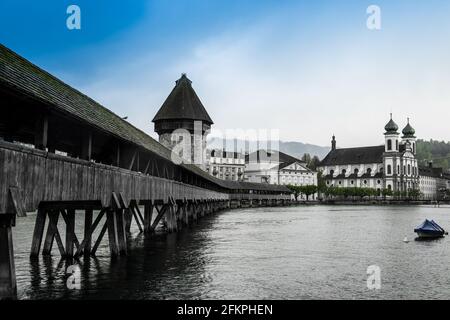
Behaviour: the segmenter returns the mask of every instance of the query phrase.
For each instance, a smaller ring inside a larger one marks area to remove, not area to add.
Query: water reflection
[[[413,227],[423,219],[433,217],[444,227],[450,228],[450,208],[404,207],[316,207],[305,207],[245,209],[225,212],[203,219],[196,225],[172,234],[158,234],[150,238],[133,229],[129,241],[128,256],[110,259],[107,241],[100,246],[95,258],[70,261],[60,259],[57,251],[51,256],[30,260],[28,256],[34,217],[21,218],[15,230],[16,260],[19,298],[26,299],[259,299],[304,299],[319,298],[346,299],[374,298],[378,299],[429,298],[450,298],[450,255],[448,237],[432,242],[403,242],[404,237],[414,238]],[[382,290],[371,291],[366,288],[366,268],[373,264],[380,266],[382,271]],[[80,267],[80,290],[71,290],[66,286],[69,275],[65,272],[72,263]]]

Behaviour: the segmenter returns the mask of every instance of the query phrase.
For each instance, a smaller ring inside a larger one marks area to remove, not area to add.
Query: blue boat
[[[423,223],[414,229],[414,233],[415,232],[418,234],[419,238],[438,238],[442,237],[446,234],[448,234],[446,231],[435,222],[431,220],[426,219]]]

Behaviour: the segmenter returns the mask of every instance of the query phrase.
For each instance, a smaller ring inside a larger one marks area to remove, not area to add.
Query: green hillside
[[[433,162],[433,166],[437,167],[441,167],[447,170],[450,168],[450,142],[438,141],[432,140],[428,141],[420,140],[420,138],[417,142],[417,157],[421,166],[427,165],[430,160],[434,161]]]

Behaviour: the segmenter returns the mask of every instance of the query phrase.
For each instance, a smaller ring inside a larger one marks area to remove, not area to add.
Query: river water
[[[450,238],[433,241],[414,241],[413,228],[427,218],[433,219],[446,229],[450,227],[450,207],[435,208],[430,206],[316,206],[238,209],[220,212],[204,218],[195,225],[175,234],[159,234],[145,240],[134,225],[128,256],[111,262],[106,235],[97,253],[97,257],[77,262],[81,271],[79,289],[67,289],[66,263],[60,261],[55,247],[53,257],[30,261],[29,254],[35,215],[30,214],[27,218],[18,218],[14,233],[18,295],[20,299],[450,299]],[[374,264],[380,268],[381,287],[377,290],[369,290],[367,286],[367,267]],[[411,242],[402,242],[406,235]]]

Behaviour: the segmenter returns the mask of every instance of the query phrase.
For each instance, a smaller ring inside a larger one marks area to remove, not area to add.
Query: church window
[[[370,168],[367,169],[367,174],[369,174],[370,175],[372,171],[372,169]]]
[[[367,180],[364,180],[364,184],[367,185]]]
[[[353,179],[352,181],[351,179],[351,185],[355,184],[354,183]]]
[[[396,149],[398,152],[399,148],[399,142],[400,141],[396,140]]]
[[[355,169],[354,170],[354,174],[358,175],[359,171],[357,168]]]
[[[387,147],[388,151],[391,151],[392,149],[392,141],[390,138],[387,142]]]
[[[392,169],[391,165],[388,165],[387,168],[387,174],[390,175],[392,174]]]
[[[412,174],[411,173],[411,166],[412,165],[408,164],[408,175]]]
[[[381,181],[379,180],[377,180],[377,184],[381,184]]]
[[[343,175],[347,174],[346,173],[346,169],[343,169],[342,172]]]
[[[330,170],[330,175],[333,176],[334,174],[334,170]]]

